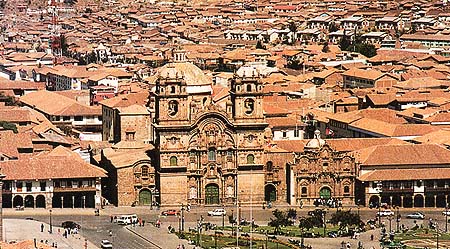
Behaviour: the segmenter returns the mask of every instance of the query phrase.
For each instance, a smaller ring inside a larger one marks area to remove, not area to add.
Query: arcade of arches
[[[372,207],[377,207],[380,203],[385,204],[392,206],[396,206],[401,207],[408,208],[437,207],[444,208],[448,202],[450,204],[450,195],[442,193],[436,194],[403,194],[405,195],[399,194],[393,194],[391,195],[382,193],[381,195],[371,195],[368,199],[368,205]]]
[[[21,195],[17,194],[3,194],[3,201],[2,206],[5,208],[21,207],[30,208],[95,208],[95,192],[91,193],[87,192],[66,192],[62,193],[56,192],[52,194],[25,194]]]

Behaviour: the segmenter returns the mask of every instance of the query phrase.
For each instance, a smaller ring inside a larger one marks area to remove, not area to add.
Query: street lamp
[[[50,208],[49,213],[49,218],[50,228],[49,232],[51,235],[52,231],[52,211]]]
[[[185,232],[184,231],[184,224],[185,220],[184,213],[184,204],[181,204],[181,231]]]
[[[322,211],[323,219],[323,229],[324,227],[323,232],[325,238],[326,236],[326,214],[327,210],[325,207]]]
[[[397,206],[396,209],[397,213],[396,211],[397,214],[396,215],[397,229],[396,229],[398,233],[399,231],[399,229],[400,217],[401,219],[399,211],[399,206]]]
[[[447,219],[448,215],[448,202],[445,207],[445,231],[447,234],[448,230],[448,217]]]

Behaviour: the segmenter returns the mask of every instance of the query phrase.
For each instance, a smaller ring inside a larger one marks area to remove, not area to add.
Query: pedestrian
[[[156,223],[156,227],[159,228],[160,228],[161,224],[161,221],[158,219]]]
[[[185,249],[184,243],[181,248],[181,249]]]
[[[110,220],[111,224],[113,221],[113,217],[114,216],[110,215]]]
[[[41,232],[45,231],[44,230],[44,224],[41,224]]]
[[[374,239],[374,235],[372,233],[370,237],[371,241],[375,240]]]
[[[142,220],[142,226],[145,226],[145,220]]]
[[[109,236],[112,237],[112,230],[109,230]]]

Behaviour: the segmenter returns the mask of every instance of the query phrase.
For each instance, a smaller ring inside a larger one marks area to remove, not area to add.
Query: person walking
[[[40,229],[41,227],[41,232],[45,231],[44,230],[44,224],[41,224]]]

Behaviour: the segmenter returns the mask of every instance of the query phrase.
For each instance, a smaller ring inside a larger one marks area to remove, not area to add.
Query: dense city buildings
[[[188,2],[152,1],[79,1],[73,2],[6,1],[2,7],[0,44],[0,169],[4,176],[2,207],[49,208],[74,208],[99,207],[108,203],[119,206],[182,206],[261,206],[265,205],[312,206],[324,201],[332,200],[345,206],[377,206],[384,204],[402,207],[444,207],[449,203],[450,143],[448,138],[450,119],[450,10],[445,1],[262,1]]]

